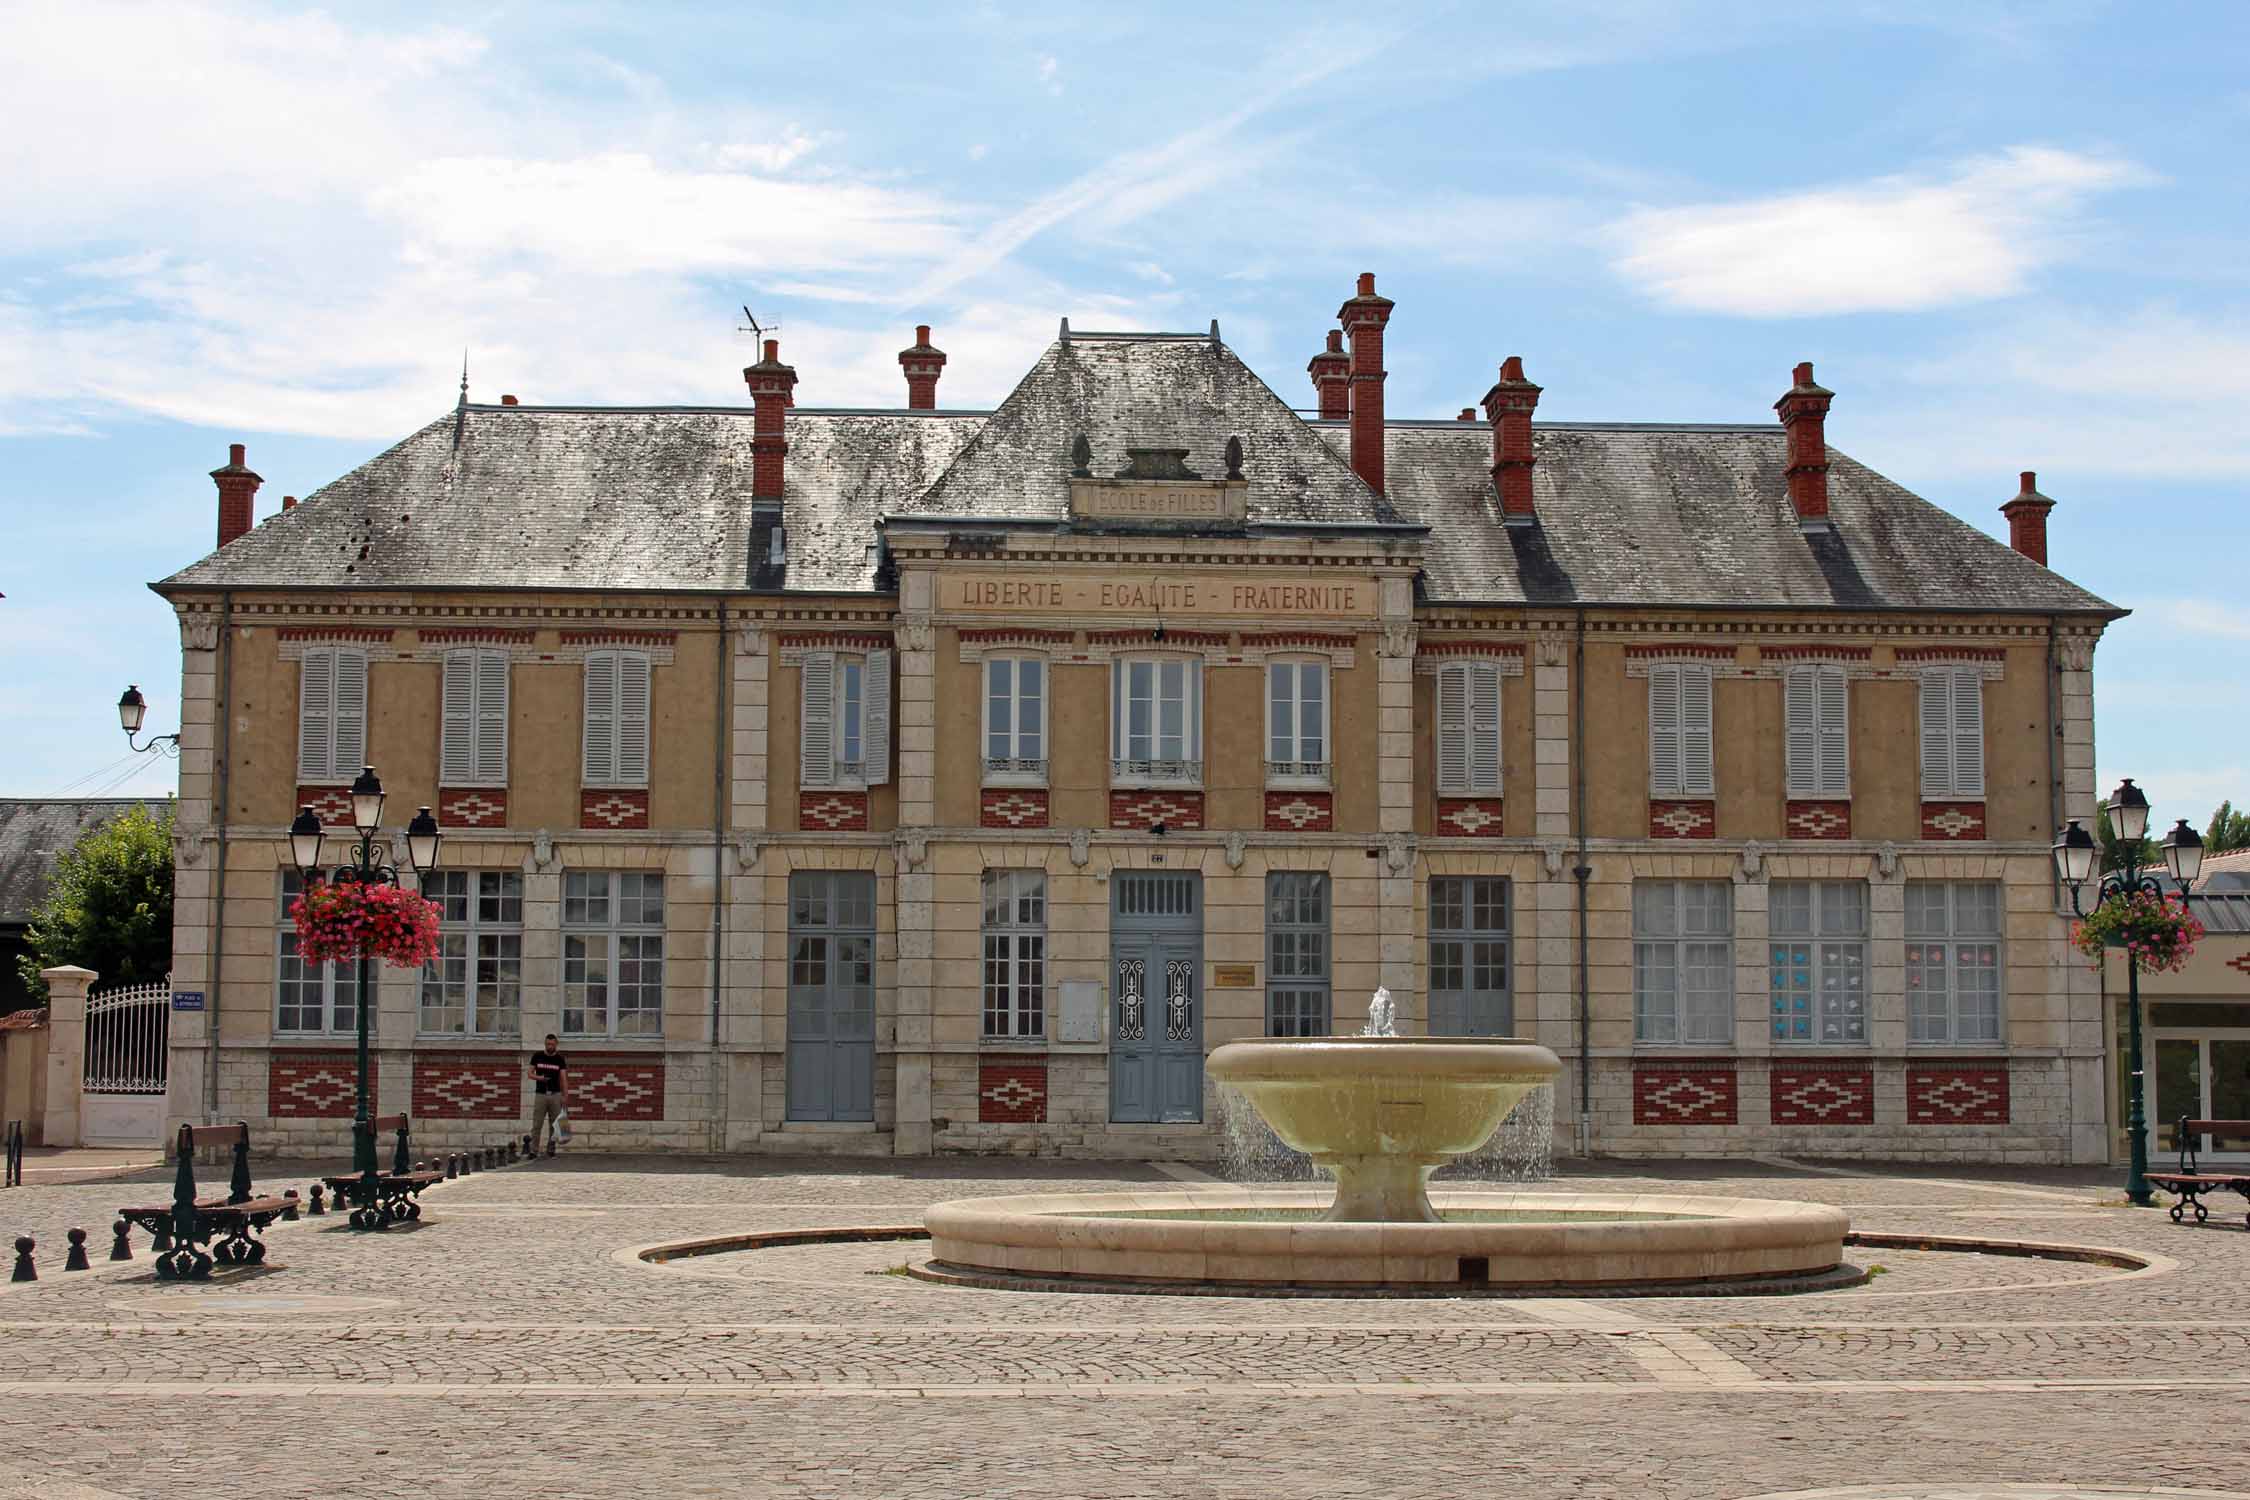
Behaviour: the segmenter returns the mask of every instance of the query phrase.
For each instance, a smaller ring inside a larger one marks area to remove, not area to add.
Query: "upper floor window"
[[[983,1034],[986,1038],[1036,1040],[1044,1035],[1045,875],[1035,870],[985,870],[982,880]]]
[[[1732,886],[1729,882],[1640,880],[1633,886],[1635,1022],[1635,1042],[1729,1046],[1733,1027],[1733,963],[1731,941]]]
[[[277,1002],[275,1030],[284,1033],[348,1033],[356,1028],[356,986],[348,972],[340,977],[337,963],[307,964],[298,954],[298,937],[290,909],[304,888],[301,876],[293,868],[281,871],[277,945]]]
[[[664,959],[664,875],[660,872],[570,871],[564,875],[562,926],[563,985],[561,1030],[567,1035],[655,1037],[662,1034]]]
[[[514,1038],[520,1031],[523,907],[523,876],[515,871],[438,870],[422,876],[422,894],[441,908],[440,953],[421,972],[420,1028],[423,1033]]]
[[[1200,662],[1191,659],[1134,657],[1113,662],[1112,745],[1112,782],[1122,784],[1169,783],[1199,784],[1202,779]]]
[[[1868,1041],[1866,993],[1867,886],[1861,881],[1775,881],[1769,886],[1770,997],[1773,1040],[1860,1044]]]
[[[1801,666],[1788,669],[1784,677],[1786,733],[1786,792],[1791,797],[1840,799],[1850,796],[1847,713],[1848,689],[1843,669],[1835,666]]]
[[[1707,797],[1713,795],[1712,744],[1712,677],[1708,666],[1670,663],[1652,666],[1649,673],[1649,721],[1652,795],[1660,797]]]
[[[1330,772],[1328,665],[1320,661],[1275,661],[1267,666],[1267,776],[1272,783],[1311,782],[1326,786]]]
[[[1992,882],[1909,882],[1906,886],[1905,956],[1911,1043],[1974,1044],[1997,1043],[2000,1038],[2002,887]]]
[[[1437,784],[1440,795],[1498,795],[1501,791],[1500,670],[1491,662],[1459,662],[1442,665],[1437,672]]]
[[[1921,774],[1923,797],[1981,799],[1985,796],[1982,676],[1975,668],[1945,667],[1922,672],[1920,682]]]
[[[463,650],[446,653],[443,664],[440,785],[451,787],[503,787],[507,782],[509,659],[503,650]]]
[[[324,647],[305,651],[300,664],[298,782],[303,783],[349,782],[364,765],[367,706],[367,656],[361,649]]]
[[[1046,662],[1040,657],[993,656],[985,659],[984,774],[987,781],[1005,781],[1015,778],[1043,782],[1046,770],[1045,707],[1047,691]]]
[[[1318,872],[1271,872],[1267,877],[1268,1034],[1274,1036],[1323,1036],[1330,1032],[1331,998],[1328,876]]]
[[[585,657],[582,784],[591,787],[639,788],[648,786],[650,745],[650,659],[646,653],[627,651],[596,651]]]
[[[874,650],[861,654],[809,652],[801,662],[800,786],[857,789],[888,782],[891,708],[890,651]]]

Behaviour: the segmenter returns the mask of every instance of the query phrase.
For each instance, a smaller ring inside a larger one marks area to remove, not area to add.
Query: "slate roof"
[[[1978,609],[2119,613],[2123,612],[1832,448],[1829,486],[1833,532],[1805,535],[1787,496],[1785,436],[1778,424],[1744,427],[1631,424],[1534,424],[1536,526],[1514,529],[1502,526],[1491,476],[1491,432],[1483,422],[1411,421],[1386,424],[1385,461],[1388,495],[1403,515],[1431,527],[1425,558],[1427,596],[1434,601],[1878,609]],[[1317,422],[1321,436],[1341,454],[1350,452],[1347,424]]]
[[[1127,466],[1130,447],[1185,449],[1187,468],[1209,480],[1225,474],[1223,453],[1229,438],[1241,438],[1250,524],[1398,524],[1397,513],[1228,347],[1207,335],[1072,333],[1053,342],[935,484],[893,511],[911,517],[951,515],[1062,522],[1068,520],[1071,449],[1079,433],[1090,439],[1092,475],[1112,478]]]
[[[121,799],[0,799],[0,926],[20,926],[29,923],[34,909],[45,896],[55,859],[72,845],[83,831],[105,822],[131,807],[145,806],[160,814],[166,804],[160,799],[127,798]]]

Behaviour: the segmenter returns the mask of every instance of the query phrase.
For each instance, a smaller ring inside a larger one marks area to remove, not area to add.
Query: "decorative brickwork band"
[[[438,821],[446,829],[463,828],[504,827],[507,821],[507,790],[503,788],[485,788],[475,789],[441,788]]]
[[[1264,803],[1264,826],[1267,831],[1284,832],[1326,832],[1334,829],[1333,794],[1325,791],[1300,792],[1267,790]]]
[[[1774,1124],[1811,1125],[1865,1125],[1874,1123],[1874,1074],[1868,1062],[1852,1059],[1805,1059],[1773,1062],[1770,1073],[1770,1117]]]
[[[1044,788],[986,787],[980,793],[980,826],[990,828],[1046,828],[1050,821],[1049,791]]]
[[[2238,970],[2246,975],[2250,975],[2250,951],[2226,960],[2226,966]]]
[[[1945,841],[1975,841],[1987,838],[1984,802],[1924,802],[1921,806],[1921,829],[1923,839]]]
[[[1435,830],[1440,836],[1501,837],[1503,833],[1503,802],[1499,799],[1440,798],[1437,803]]]
[[[631,1120],[658,1121],[664,1119],[665,1063],[662,1057],[642,1054],[581,1054],[572,1049],[566,1086],[569,1112],[575,1117],[602,1120]]]
[[[1198,830],[1204,827],[1204,794],[1200,791],[1170,791],[1157,789],[1111,790],[1109,823],[1112,828],[1147,831],[1160,824],[1171,830]]]
[[[411,1115],[416,1118],[449,1119],[517,1120],[521,1113],[521,1083],[528,1064],[523,1051],[501,1052],[417,1053],[413,1062]]]
[[[1735,1125],[1738,1119],[1737,1076],[1732,1058],[1637,1061],[1633,1076],[1635,1125]]]
[[[1707,839],[1716,837],[1715,802],[1710,800],[1652,800],[1649,804],[1649,837],[1664,839]]]
[[[587,829],[645,829],[649,827],[649,792],[644,789],[609,789],[581,788],[581,827]]]
[[[420,645],[485,644],[529,646],[535,642],[535,631],[530,628],[483,626],[464,627],[424,627],[416,633]]]
[[[268,1116],[274,1118],[352,1119],[356,1098],[356,1052],[346,1049],[276,1050],[269,1054]],[[369,1056],[370,1114],[376,1113],[380,1096],[378,1058]]]
[[[1965,1059],[1956,1061],[1909,1065],[1906,1076],[1908,1122],[1919,1125],[2009,1124],[2010,1117],[2009,1068],[2005,1059]]]
[[[980,1063],[978,1086],[979,1121],[983,1123],[1044,1123],[1047,1117],[1048,1069],[1045,1060],[1000,1062],[986,1061]]]
[[[310,807],[320,819],[325,828],[336,830],[352,828],[352,813],[347,786],[322,787],[301,785],[296,788],[295,802],[298,807]]]
[[[806,831],[866,831],[869,827],[869,800],[866,791],[850,791],[800,790],[799,827]]]
[[[1851,803],[1846,800],[1793,800],[1786,801],[1785,826],[1788,837],[1806,839],[1849,839],[1851,835]]]

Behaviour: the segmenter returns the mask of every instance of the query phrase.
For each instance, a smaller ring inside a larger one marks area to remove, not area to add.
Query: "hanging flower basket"
[[[417,968],[437,956],[441,915],[438,907],[418,894],[387,883],[325,882],[310,886],[291,906],[301,957],[305,963],[349,962],[370,956],[394,967]]]
[[[2136,891],[2112,895],[2091,914],[2073,925],[2072,942],[2099,969],[2105,950],[2123,950],[2146,972],[2177,972],[2182,969],[2207,931],[2179,896]]]

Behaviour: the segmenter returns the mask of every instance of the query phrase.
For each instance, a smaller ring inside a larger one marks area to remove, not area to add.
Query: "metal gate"
[[[87,1145],[153,1145],[161,1143],[165,1116],[170,1005],[169,982],[124,988],[87,997],[79,1138]]]
[[[1194,1122],[1202,1118],[1203,1054],[1200,982],[1202,938],[1201,881],[1197,874],[1118,873],[1113,882],[1112,937],[1111,1120],[1119,1123]]]

